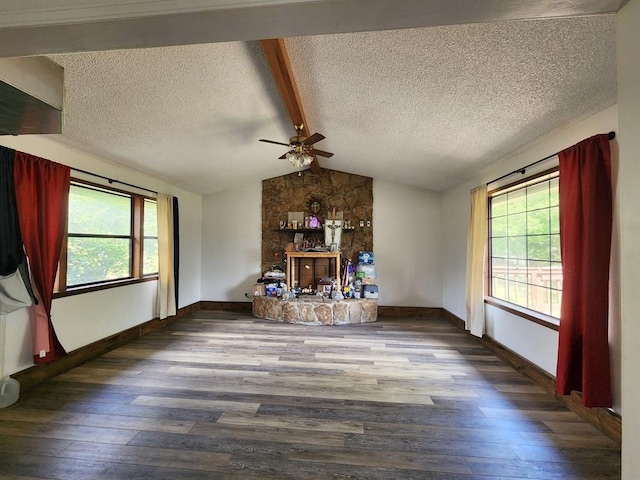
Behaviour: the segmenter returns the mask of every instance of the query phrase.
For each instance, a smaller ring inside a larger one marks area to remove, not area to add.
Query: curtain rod
[[[489,185],[503,179],[508,177],[517,173],[524,174],[526,173],[526,169],[530,168],[551,158],[559,154],[561,152],[557,152],[527,165],[511,172],[494,179],[486,183],[486,185]],[[616,135],[614,131],[610,131],[608,135],[610,141],[614,139]]]
[[[114,179],[77,168],[71,167],[71,170],[99,178],[106,180],[111,184],[116,183],[124,185],[149,192],[153,193],[157,195],[158,192],[147,188],[125,182]]]

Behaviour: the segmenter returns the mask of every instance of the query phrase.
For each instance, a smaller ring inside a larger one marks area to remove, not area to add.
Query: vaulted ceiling
[[[287,148],[259,142],[260,137],[285,142],[296,132],[258,38],[283,37],[309,128],[328,137],[315,146],[336,153],[331,159],[319,158],[320,166],[435,190],[448,189],[492,163],[545,136],[611,106],[616,101],[615,14],[621,1],[439,1],[273,0],[246,0],[241,8],[221,0],[141,2],[132,0],[58,1],[5,1],[0,7],[0,56],[46,54],[65,68],[66,103],[64,132],[57,140],[104,157],[110,161],[150,173],[192,192],[207,194],[295,171],[287,161],[278,159]]]

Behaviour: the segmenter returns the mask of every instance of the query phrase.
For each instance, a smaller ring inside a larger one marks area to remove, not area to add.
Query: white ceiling
[[[616,101],[615,16],[605,14],[577,17],[482,23],[291,37],[285,40],[310,128],[328,137],[316,147],[336,153],[332,159],[320,159],[320,166],[441,191],[464,180],[488,165],[532,142],[610,106]],[[207,194],[294,171],[286,161],[277,159],[287,148],[258,142],[259,137],[285,142],[294,133],[258,42],[235,41],[189,45],[58,54],[50,57],[65,67],[66,102],[64,132],[60,140],[124,165],[150,173],[190,191]],[[75,47],[78,41],[46,50],[41,46],[26,46],[42,53],[91,49],[91,42]],[[132,4],[137,2],[121,0],[112,3]],[[257,1],[247,3],[300,3]],[[64,1],[67,8],[78,2]],[[110,2],[93,0],[96,5]]]
[[[610,106],[616,101],[615,33],[613,15],[545,20],[473,24],[416,29],[293,38],[286,42],[310,123],[327,137],[323,144],[337,155],[320,163],[324,166],[437,190],[443,190],[459,183],[492,162],[537,139]]]

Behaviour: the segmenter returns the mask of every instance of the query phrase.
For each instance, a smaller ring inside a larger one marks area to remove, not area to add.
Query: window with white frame
[[[489,296],[559,319],[562,293],[562,270],[560,254],[559,217],[559,179],[557,170],[489,193],[489,263],[490,273]]]

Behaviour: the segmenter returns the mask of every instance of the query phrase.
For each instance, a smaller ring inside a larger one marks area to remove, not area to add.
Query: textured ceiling
[[[77,147],[97,153],[109,159],[155,175],[190,191],[206,193],[237,187],[246,183],[292,172],[289,163],[276,159],[282,152],[273,146],[257,142],[260,137],[287,139],[294,132],[286,120],[286,114],[263,54],[257,42],[232,42],[179,47],[172,47],[56,55],[49,57],[65,68],[66,99],[64,132],[60,139]]]
[[[529,143],[608,107],[616,102],[615,55],[615,15],[503,22],[286,38],[286,44],[310,128],[328,137],[316,146],[335,153],[332,159],[320,159],[321,166],[441,191],[466,179],[482,168]],[[258,42],[232,42],[186,46],[53,55],[52,59],[65,67],[66,101],[63,141],[107,157],[111,161],[152,173],[190,191],[206,194],[294,171],[286,161],[276,159],[286,148],[257,142],[262,137],[285,142],[293,132]]]
[[[327,136],[324,146],[337,153],[334,157],[322,162],[323,166],[438,190],[455,185],[491,163],[535,140],[608,107],[616,101],[615,25],[613,15],[546,20],[490,23],[403,30],[292,38],[286,42],[310,123]]]

